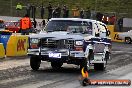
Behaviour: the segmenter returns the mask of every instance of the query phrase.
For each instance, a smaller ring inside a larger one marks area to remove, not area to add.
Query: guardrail
[[[6,56],[22,56],[27,55],[28,41],[28,36],[22,35],[11,35],[9,40],[8,41],[6,49]]]
[[[114,32],[114,25],[107,25],[108,29],[110,32],[110,37],[112,41],[117,42],[124,42],[124,41],[118,38],[118,34],[121,32]]]

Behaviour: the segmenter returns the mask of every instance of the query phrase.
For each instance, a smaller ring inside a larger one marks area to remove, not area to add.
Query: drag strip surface
[[[29,58],[27,57],[25,58],[19,59],[19,58],[4,60],[3,62],[1,59],[0,64],[0,88],[69,88],[83,88],[80,84],[78,80],[81,75],[80,71],[78,66],[74,65],[64,64],[62,68],[59,70],[53,70],[51,67],[49,62],[42,62],[40,69],[37,71],[32,71],[29,64]],[[92,69],[89,70],[89,74],[90,78],[95,79],[104,78],[102,79],[109,78],[111,79],[116,78],[120,78],[129,77],[131,73],[132,69],[130,69],[132,62],[132,46],[131,44],[117,43],[113,43],[111,59],[108,61],[108,65],[105,71],[96,71]],[[126,73],[127,71],[128,75]],[[101,87],[100,87],[98,88],[103,88]],[[2,65],[5,64],[4,66]],[[93,88],[92,86],[91,88]]]

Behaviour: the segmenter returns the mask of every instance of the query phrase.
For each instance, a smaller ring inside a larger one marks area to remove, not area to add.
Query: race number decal
[[[121,40],[123,39],[119,39],[119,35],[117,34],[114,35],[114,40]]]

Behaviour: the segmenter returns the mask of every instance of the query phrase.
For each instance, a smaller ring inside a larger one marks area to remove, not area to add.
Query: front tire
[[[31,56],[30,61],[30,65],[33,70],[37,71],[39,69],[41,62],[40,58],[36,56]]]
[[[130,37],[126,37],[125,39],[125,43],[130,44],[131,44],[132,41]]]

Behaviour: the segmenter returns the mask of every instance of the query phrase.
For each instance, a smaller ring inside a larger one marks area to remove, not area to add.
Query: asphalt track
[[[0,88],[83,88],[81,85],[79,81],[79,77],[81,77],[81,74],[78,66],[74,65],[64,64],[60,70],[53,70],[50,65],[50,63],[44,62],[41,63],[41,66],[39,70],[38,71],[34,71],[30,68],[29,61],[29,57],[7,57],[7,58],[0,60]],[[111,58],[108,62],[108,63],[107,67],[105,71],[96,71],[91,68],[89,71],[89,75],[90,79],[128,79],[132,80],[132,44],[116,43],[112,43],[112,51]],[[86,86],[85,88],[132,88],[132,86],[106,86]]]

